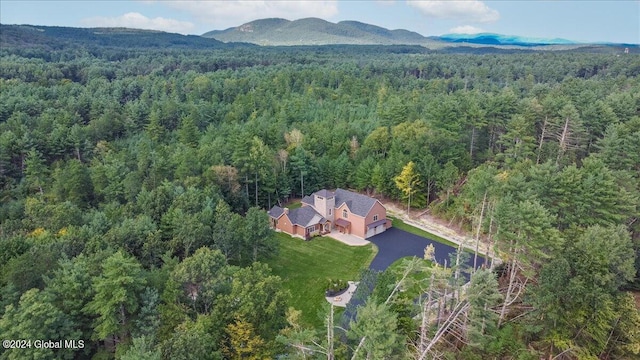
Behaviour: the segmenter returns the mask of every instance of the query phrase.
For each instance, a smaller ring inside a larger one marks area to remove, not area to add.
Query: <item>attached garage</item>
[[[376,221],[367,225],[367,229],[366,238],[368,238],[381,233],[385,231],[386,229],[386,219],[381,219],[383,220]]]

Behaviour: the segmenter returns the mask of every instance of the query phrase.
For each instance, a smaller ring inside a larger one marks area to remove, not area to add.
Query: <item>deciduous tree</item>
[[[412,160],[403,167],[402,171],[399,175],[394,178],[395,183],[397,187],[404,195],[407,199],[408,203],[407,212],[408,215],[410,213],[411,201],[412,196],[416,194],[419,190],[419,186],[421,182],[417,173],[416,172],[415,165]]]

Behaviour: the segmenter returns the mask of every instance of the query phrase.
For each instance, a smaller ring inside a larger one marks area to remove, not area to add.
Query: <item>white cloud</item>
[[[137,12],[131,12],[115,17],[92,17],[81,20],[82,24],[93,27],[121,27],[156,30],[186,34],[193,30],[195,27],[194,23],[161,17],[149,18]]]
[[[420,10],[421,12],[430,17],[481,22],[492,22],[497,21],[500,17],[499,12],[491,8],[481,1],[477,0],[457,0],[447,1],[425,0],[407,0],[408,4]]]
[[[227,1],[158,1],[159,4],[167,5],[175,9],[185,11],[193,15],[201,22],[210,26],[213,31],[241,25],[252,20],[267,18],[284,18],[292,20],[309,17],[329,18],[338,14],[338,5],[336,0],[300,1],[240,0],[229,0]]]
[[[449,30],[450,33],[461,34],[475,34],[484,32],[484,30],[480,28],[469,25],[465,25],[463,26],[458,26],[453,28]]]

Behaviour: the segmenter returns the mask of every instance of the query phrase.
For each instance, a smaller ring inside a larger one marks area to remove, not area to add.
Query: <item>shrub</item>
[[[329,280],[326,289],[326,296],[333,296],[338,294],[342,292],[347,289],[348,289],[349,285],[347,281],[341,280]]]

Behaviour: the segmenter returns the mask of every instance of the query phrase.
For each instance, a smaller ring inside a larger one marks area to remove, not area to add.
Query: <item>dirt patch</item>
[[[471,234],[461,228],[458,224],[450,222],[432,215],[429,210],[421,209],[411,209],[409,218],[415,221],[425,222],[431,224],[436,227],[439,228],[448,233],[452,233],[461,237],[471,237]],[[393,201],[386,199],[381,199],[386,208],[395,214],[407,216],[407,212],[406,205],[398,203],[397,201]]]
[[[640,291],[631,291],[630,293],[634,296],[636,307],[639,311],[640,309]]]
[[[475,247],[475,240],[473,234],[466,231],[456,224],[437,217],[431,214],[428,210],[422,209],[417,210],[413,209],[410,211],[410,215],[407,215],[407,210],[406,205],[394,200],[383,197],[375,197],[381,201],[386,208],[389,215],[396,217],[413,226],[419,227],[426,231],[455,243],[462,243],[466,248],[471,249]],[[481,236],[479,248],[480,252],[484,254],[492,253],[489,241]]]

